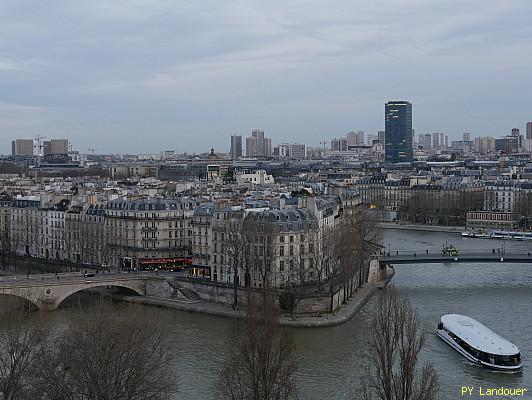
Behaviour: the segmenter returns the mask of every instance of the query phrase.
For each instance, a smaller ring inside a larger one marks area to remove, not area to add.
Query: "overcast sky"
[[[456,139],[465,131],[478,135],[502,136],[532,120],[532,1],[440,0],[355,1],[279,0],[71,0],[4,0],[0,1],[0,153],[9,153],[11,138],[41,136],[70,139],[75,149],[86,153],[88,146],[108,152],[157,152],[164,149],[193,152],[207,151],[210,147],[227,152],[231,134],[249,135],[253,128],[263,128],[273,142],[301,142],[312,145],[356,129],[371,134],[384,128],[384,102],[395,99],[412,101],[415,133],[444,132]]]

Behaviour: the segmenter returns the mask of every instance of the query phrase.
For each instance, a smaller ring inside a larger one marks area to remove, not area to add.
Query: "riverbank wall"
[[[154,280],[146,286],[146,296],[130,296],[114,294],[112,298],[130,303],[154,306],[195,313],[199,313],[228,318],[243,318],[245,303],[241,301],[242,308],[237,310],[232,309],[232,297],[230,302],[216,302],[205,300],[198,292],[199,298],[192,299],[189,293],[183,293],[168,297],[158,297],[161,295],[168,296],[171,290],[163,288],[162,280]],[[323,313],[319,312],[308,314],[281,315],[280,324],[285,327],[302,328],[310,328],[329,327],[341,324],[350,320],[357,314],[379,289],[384,288],[393,277],[394,272],[392,268],[387,276],[380,281],[366,284],[358,289],[352,297],[340,305],[334,313]],[[218,288],[213,288],[212,299],[228,296]],[[238,301],[243,300],[246,296],[241,296]],[[331,304],[329,296],[326,303]],[[185,292],[192,289],[185,288]]]
[[[454,233],[461,234],[461,232],[465,231],[465,226],[442,226],[430,225],[412,224],[396,223],[392,223],[380,222],[379,226],[384,229],[407,230],[418,231],[437,232]]]

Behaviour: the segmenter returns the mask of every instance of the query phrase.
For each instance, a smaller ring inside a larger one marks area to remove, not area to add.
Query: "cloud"
[[[438,129],[457,136],[466,128],[476,134],[494,129],[496,135],[510,125],[519,125],[530,119],[528,95],[532,89],[532,27],[528,20],[532,12],[530,1],[499,2],[444,0],[378,0],[374,1],[268,0],[186,1],[164,0],[83,0],[75,3],[4,0],[0,5],[0,86],[5,104],[45,108],[40,111],[12,111],[10,119],[19,114],[21,128],[11,132],[24,134],[24,129],[68,135],[82,145],[93,132],[99,132],[112,150],[137,151],[150,146],[176,142],[190,150],[203,150],[206,142],[223,149],[233,131],[245,133],[255,127],[265,127],[276,140],[318,143],[324,135],[339,136],[352,128],[372,132],[383,128],[383,103],[392,97],[413,100],[416,132]],[[476,104],[494,121],[471,112],[470,104]],[[24,113],[33,113],[32,124],[24,121]],[[139,140],[123,140],[132,136]]]

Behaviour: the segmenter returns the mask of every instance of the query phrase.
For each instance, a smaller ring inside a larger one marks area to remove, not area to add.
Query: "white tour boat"
[[[469,317],[456,314],[443,315],[436,331],[437,335],[471,362],[478,364],[491,369],[503,371],[519,370],[522,366],[521,356],[518,347],[501,337],[479,322]]]

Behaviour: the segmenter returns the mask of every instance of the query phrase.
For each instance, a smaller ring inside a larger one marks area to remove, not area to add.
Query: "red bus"
[[[146,271],[158,269],[158,270],[175,271],[179,271],[192,264],[192,259],[180,257],[181,258],[148,258],[138,259],[139,269]]]

